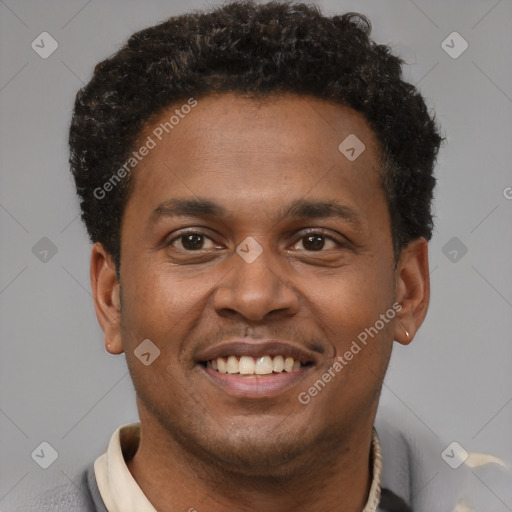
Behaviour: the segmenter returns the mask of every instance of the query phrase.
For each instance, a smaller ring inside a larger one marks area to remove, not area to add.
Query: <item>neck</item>
[[[260,470],[225,467],[187,451],[178,443],[153,419],[141,416],[141,437],[139,447],[135,455],[127,464],[134,478],[154,507],[160,512],[170,512],[175,510],[228,512],[234,510],[249,512],[264,510],[271,512],[284,512],[297,508],[310,512],[330,510],[342,510],[346,512],[361,512],[367,502],[372,478],[370,455],[373,421],[364,428],[354,429],[334,450],[332,444],[326,449],[312,450],[305,460],[291,462],[285,467]]]

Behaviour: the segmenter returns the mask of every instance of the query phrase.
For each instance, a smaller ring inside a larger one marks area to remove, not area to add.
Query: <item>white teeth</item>
[[[273,363],[272,359],[268,356],[264,356],[257,359],[255,367],[255,373],[261,375],[271,374],[274,370]]]
[[[255,366],[254,359],[251,357],[246,356],[242,356],[240,359],[239,364],[239,373],[245,375],[249,375],[254,374]]]
[[[217,358],[216,361],[217,361],[218,369],[219,372],[224,374],[227,373],[226,364],[226,363],[223,358]]]
[[[227,373],[232,374],[239,373],[239,364],[238,359],[234,356],[230,356],[227,361],[226,367]]]
[[[242,356],[239,358],[235,356],[230,356],[227,358],[218,358],[211,360],[206,363],[206,367],[220,373],[226,374],[257,375],[268,375],[273,373],[290,372],[298,370],[303,366],[299,360],[295,360],[291,357],[284,358],[280,355],[273,357],[267,355],[256,358],[248,356]]]
[[[284,367],[284,360],[282,356],[278,355],[273,360],[273,371],[278,373],[283,371]]]
[[[291,372],[293,369],[294,359],[290,357],[287,357],[284,362],[284,370],[287,372]]]

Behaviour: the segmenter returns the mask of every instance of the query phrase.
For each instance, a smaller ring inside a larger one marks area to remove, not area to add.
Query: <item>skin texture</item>
[[[407,345],[426,316],[429,299],[428,247],[424,239],[415,240],[403,249],[395,269],[387,201],[379,180],[379,145],[364,117],[349,108],[313,98],[291,95],[252,100],[229,94],[199,99],[196,107],[137,165],[133,190],[124,213],[121,235],[121,287],[117,281],[112,259],[98,242],[92,248],[91,279],[97,314],[109,353],[125,353],[137,394],[141,426],[141,443],[135,456],[127,465],[156,510],[203,510],[286,511],[297,507],[309,511],[360,511],[366,502],[371,478],[369,455],[371,434],[382,384],[394,340]],[[246,399],[234,396],[214,384],[197,361],[197,355],[207,347],[242,337],[284,339],[300,347],[313,347],[316,362],[290,387],[275,396]],[[298,394],[309,389],[350,346],[359,334],[378,320],[397,301],[402,309],[306,406],[297,401]],[[157,205],[172,198],[211,200],[227,210],[220,216],[161,217],[155,224],[149,221]],[[358,220],[355,224],[341,218],[285,217],[288,204],[299,199],[336,202],[352,209]],[[133,353],[143,339],[150,339],[162,352],[150,366],[144,366]],[[355,134],[367,147],[352,163],[337,148],[349,134]],[[264,249],[255,261],[247,264],[235,249],[249,235]],[[179,236],[185,228],[206,235],[201,250],[187,250]],[[309,230],[326,237],[314,251],[306,238]],[[141,135],[141,141],[175,109],[171,107]]]

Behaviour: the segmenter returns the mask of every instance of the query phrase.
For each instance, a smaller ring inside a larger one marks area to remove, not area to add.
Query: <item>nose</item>
[[[219,284],[214,296],[214,307],[219,315],[242,315],[244,319],[256,322],[263,320],[267,317],[274,318],[278,315],[291,316],[297,313],[299,306],[299,299],[290,284],[285,265],[277,261],[277,256],[271,253],[271,249],[265,249],[253,262],[246,262],[237,252],[231,258],[232,269]]]

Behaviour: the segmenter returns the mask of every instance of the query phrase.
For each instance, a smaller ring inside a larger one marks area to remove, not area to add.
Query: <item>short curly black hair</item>
[[[422,96],[413,85],[402,80],[402,61],[385,45],[379,45],[370,39],[371,24],[365,16],[355,13],[327,17],[314,5],[275,1],[261,4],[248,0],[232,2],[209,11],[201,11],[184,14],[133,34],[119,51],[96,66],[91,81],[77,93],[69,136],[71,169],[81,201],[82,217],[92,242],[100,242],[113,258],[119,277],[120,261],[120,231],[123,212],[130,194],[131,174],[126,176],[105,195],[97,193],[127,161],[145,125],[166,108],[192,97],[199,98],[214,94],[231,92],[256,97],[290,93],[315,97],[347,106],[363,114],[379,141],[382,152],[382,184],[388,200],[395,264],[402,248],[410,241],[422,237],[430,241],[433,228],[431,208],[435,183],[433,169],[442,138]]]

